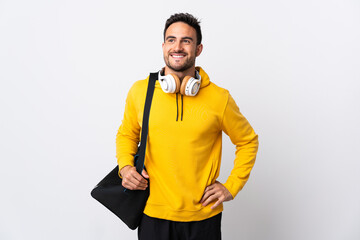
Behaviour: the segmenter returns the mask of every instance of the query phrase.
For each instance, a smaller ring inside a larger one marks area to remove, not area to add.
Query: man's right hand
[[[145,180],[150,178],[145,170],[142,171],[142,176],[136,171],[136,167],[131,166],[127,165],[120,170],[120,174],[122,177],[122,185],[126,188],[130,190],[145,190],[148,186],[148,182],[149,181]]]

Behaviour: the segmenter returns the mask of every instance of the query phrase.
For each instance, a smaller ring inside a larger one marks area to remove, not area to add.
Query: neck
[[[182,79],[186,76],[196,77],[195,76],[195,66],[192,67],[184,71],[175,71],[171,69],[166,66],[165,67],[164,74],[166,75],[170,74],[174,74],[178,76],[178,77],[182,82]]]

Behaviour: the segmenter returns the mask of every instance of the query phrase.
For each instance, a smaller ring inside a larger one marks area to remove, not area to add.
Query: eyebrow
[[[173,38],[177,38],[174,36],[167,36],[165,40],[172,39]],[[183,39],[181,40],[187,39],[193,41],[193,38],[189,37],[184,37],[180,39]]]
[[[187,39],[193,41],[193,38],[189,37],[185,37],[183,38],[182,39],[182,40]]]

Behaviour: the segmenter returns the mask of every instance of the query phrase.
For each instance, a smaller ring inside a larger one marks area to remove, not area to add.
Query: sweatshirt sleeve
[[[137,116],[138,116],[134,100],[133,94],[134,90],[134,85],[130,90],[127,97],[125,107],[124,115],[123,119],[116,136],[116,155],[117,161],[119,168],[119,172],[124,166],[129,165],[134,166],[134,156],[137,152],[141,128],[138,122]]]
[[[224,113],[222,123],[222,129],[230,138],[232,142],[236,147],[234,165],[230,175],[224,185],[227,188],[234,198],[237,194],[243,187],[247,181],[250,175],[251,170],[255,162],[258,145],[258,136],[253,129],[245,117],[240,113],[239,109],[231,95],[229,93],[228,97],[228,101]]]

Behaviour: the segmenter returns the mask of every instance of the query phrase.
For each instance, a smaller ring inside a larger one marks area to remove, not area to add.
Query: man
[[[123,186],[129,189],[143,190],[150,186],[150,195],[144,211],[144,215],[138,230],[139,240],[158,239],[197,239],[216,240],[221,239],[221,213],[223,209],[223,202],[232,200],[243,187],[248,179],[255,160],[258,146],[258,137],[248,122],[239,111],[238,107],[228,91],[215,85],[201,67],[195,67],[195,60],[203,50],[201,30],[198,20],[191,15],[180,13],[171,16],[165,24],[163,50],[165,66],[159,73],[159,80],[156,82],[149,119],[148,141],[145,160],[146,171],[142,171],[142,176],[136,172],[133,161],[133,156],[136,152],[140,137],[143,112],[148,79],[137,81],[130,90],[127,97],[124,118],[117,134],[117,156],[120,175],[123,179]],[[231,140],[236,146],[236,155],[232,172],[224,184],[216,180],[219,175],[221,159],[222,131],[229,135]]]

